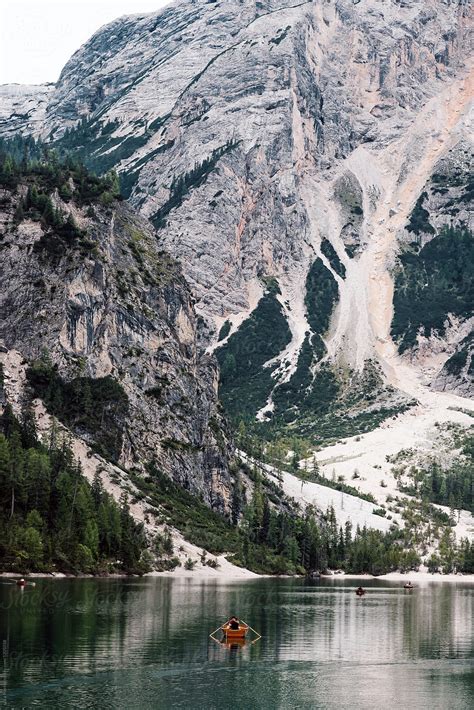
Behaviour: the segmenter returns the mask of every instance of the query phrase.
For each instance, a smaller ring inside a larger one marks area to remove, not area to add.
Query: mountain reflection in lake
[[[466,710],[474,706],[474,642],[473,638],[474,586],[460,582],[423,584],[411,592],[404,591],[401,584],[377,580],[367,583],[368,593],[360,599],[353,593],[357,582],[339,579],[310,582],[291,579],[262,579],[246,581],[201,580],[189,578],[38,580],[35,589],[20,590],[3,580],[0,584],[0,634],[3,650],[3,665],[0,669],[0,707],[88,708],[95,707],[134,708],[320,708],[324,710],[401,708],[443,710]],[[234,612],[263,635],[256,644],[220,644],[209,638],[209,633]]]

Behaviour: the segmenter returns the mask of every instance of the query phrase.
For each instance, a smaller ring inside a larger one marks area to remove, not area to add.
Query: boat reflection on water
[[[227,662],[235,662],[239,664],[247,662],[249,658],[250,648],[253,644],[244,638],[236,639],[227,639],[225,636],[221,638],[215,637],[211,637],[214,643],[210,642],[208,650],[208,659],[217,662],[222,662],[225,658]]]
[[[247,642],[245,638],[239,638],[231,639],[225,638],[218,642],[220,646],[229,650],[235,651],[239,649],[243,648],[248,645],[251,645],[251,642]]]
[[[253,708],[313,708],[363,710],[402,708],[430,708],[456,710],[473,709],[474,683],[473,669],[474,587],[471,581],[417,583],[414,591],[404,591],[399,580],[323,579],[311,584],[300,578],[263,578],[227,581],[202,578],[143,577],[120,578],[39,579],[35,588],[19,591],[14,581],[0,580],[0,642],[4,639],[0,675],[0,707],[20,709],[25,707],[68,708],[74,695],[80,708],[120,707],[147,710],[154,708],[228,708],[238,710]],[[222,628],[230,610],[238,610],[240,623],[244,620],[263,635],[255,644],[250,628],[246,639],[225,639]],[[354,593],[359,583],[368,591],[361,600]],[[211,628],[215,627],[215,640],[208,639]]]

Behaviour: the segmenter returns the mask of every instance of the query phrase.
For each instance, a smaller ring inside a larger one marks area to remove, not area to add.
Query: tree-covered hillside
[[[91,487],[81,471],[81,465],[74,457],[67,439],[53,428],[46,443],[39,441],[31,408],[25,408],[21,421],[17,420],[7,404],[0,421],[0,557],[2,570],[23,571],[49,571],[106,573],[114,570],[130,573],[142,573],[150,569],[142,556],[147,545],[142,524],[136,523],[130,515],[125,494],[119,506],[104,490],[98,473]]]
[[[426,336],[434,334],[444,336],[448,314],[465,318],[472,316],[474,297],[474,241],[472,233],[468,229],[451,227],[445,229],[437,236],[423,246],[419,252],[408,250],[401,254],[399,258],[400,265],[395,276],[394,305],[394,315],[392,325],[392,335],[399,344],[399,351],[403,352],[414,346],[419,332]]]

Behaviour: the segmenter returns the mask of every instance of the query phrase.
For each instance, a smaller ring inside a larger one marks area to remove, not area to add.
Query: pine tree
[[[34,447],[37,441],[38,436],[37,433],[36,421],[35,416],[31,402],[29,402],[23,406],[21,417],[21,429],[22,443],[24,448]]]
[[[270,507],[269,502],[267,497],[265,495],[264,501],[262,519],[261,526],[259,532],[259,541],[262,543],[266,543],[268,539],[270,525],[271,515]]]
[[[48,196],[45,201],[44,208],[42,214],[42,219],[45,224],[52,227],[55,223],[55,209],[51,200]]]
[[[54,225],[58,227],[62,227],[64,224],[63,214],[61,210],[57,207],[56,208],[54,214]]]
[[[0,510],[5,511],[11,502],[11,464],[10,449],[8,441],[4,434],[0,434]]]
[[[171,534],[169,530],[166,530],[165,533],[163,541],[163,550],[164,554],[170,556],[172,555],[174,551],[174,547],[172,538]]]
[[[78,237],[80,233],[74,218],[71,212],[68,215],[68,216],[64,225],[64,228],[66,236],[72,239]]]
[[[106,174],[105,178],[105,182],[108,188],[108,191],[114,196],[120,195],[120,183],[118,174],[115,170],[111,170]]]
[[[97,523],[94,519],[88,519],[85,526],[84,535],[84,544],[91,552],[94,559],[96,559],[98,555],[99,549],[99,531]]]
[[[24,483],[26,494],[26,499],[28,507],[35,509],[43,518],[47,518],[49,509],[49,504],[51,489],[51,473],[50,460],[46,453],[34,448],[30,448],[25,454],[24,465]]]
[[[345,522],[344,535],[344,543],[346,548],[349,548],[351,544],[352,540],[352,524],[349,520]]]
[[[20,199],[16,207],[13,219],[15,224],[17,225],[21,223],[25,218],[25,216],[24,203],[22,199]]]
[[[66,182],[61,185],[58,189],[58,193],[60,198],[65,202],[69,202],[71,199],[73,195],[72,191],[68,183]]]
[[[20,539],[21,545],[26,555],[27,561],[32,569],[36,569],[40,566],[43,558],[43,543],[41,533],[36,529],[32,527],[27,527],[21,534]]]
[[[293,565],[298,563],[299,555],[299,547],[296,538],[292,535],[288,535],[285,539],[283,544],[282,553],[284,557],[290,561]]]
[[[29,156],[29,146],[27,142],[25,142],[23,148],[23,153],[22,157],[21,168],[23,172],[26,172],[28,168]]]
[[[231,511],[231,518],[234,525],[237,525],[240,519],[242,513],[243,507],[243,495],[240,476],[237,472],[235,479],[232,492]]]
[[[26,204],[28,209],[37,209],[40,205],[40,200],[38,192],[36,185],[30,187],[32,188],[28,188]]]
[[[93,480],[92,487],[92,495],[94,502],[96,511],[98,511],[103,499],[104,491],[100,473],[100,470],[96,469]]]
[[[89,416],[93,410],[94,405],[93,400],[92,393],[89,380],[86,379],[83,384],[82,388],[82,392],[80,393],[80,397],[82,401],[82,407],[85,415]]]
[[[16,187],[16,166],[14,161],[10,155],[7,155],[4,159],[0,166],[0,183],[8,187]]]
[[[14,431],[19,431],[19,425],[17,420],[14,415],[12,407],[10,403],[6,403],[0,422],[1,424],[1,428],[5,436],[8,438],[12,435]]]
[[[10,492],[10,520],[15,515],[16,505],[22,502],[23,485],[24,463],[24,454],[21,442],[21,437],[19,429],[15,429],[9,438],[10,456],[10,478],[8,483],[8,487]]]

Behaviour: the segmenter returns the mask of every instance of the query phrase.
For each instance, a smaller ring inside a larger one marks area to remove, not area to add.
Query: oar
[[[259,637],[257,638],[261,638],[261,635],[254,629],[248,624],[244,621],[245,625],[251,630]]]
[[[222,629],[222,625],[218,627],[208,636],[213,637],[215,633],[218,633],[216,632]]]
[[[220,641],[212,635],[210,635],[210,638],[220,645],[222,645],[221,641]]]
[[[248,628],[254,632],[258,638],[261,638],[261,636],[256,630],[249,626]]]

